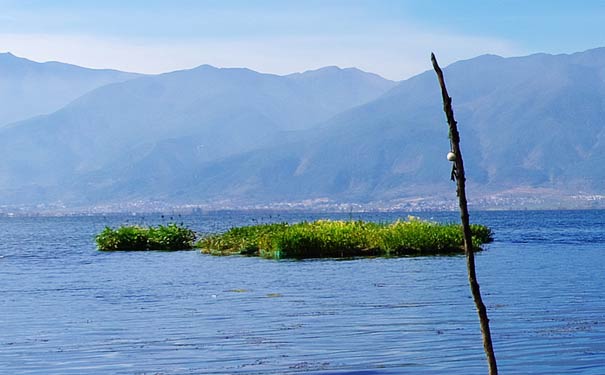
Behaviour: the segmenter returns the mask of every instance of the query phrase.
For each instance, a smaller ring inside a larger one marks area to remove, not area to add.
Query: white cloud
[[[310,36],[231,38],[197,38],[173,40],[163,39],[123,39],[103,37],[45,34],[0,34],[0,51],[9,51],[17,55],[38,61],[54,60],[94,68],[108,68],[147,73],[157,73],[188,68],[204,64],[209,64],[222,67],[247,67],[257,71],[283,74],[331,65],[346,67],[353,66],[394,79],[404,79],[430,68],[429,54],[434,50],[442,65],[486,53],[491,53],[507,56],[516,55],[524,52],[508,41],[495,38],[448,34],[442,31],[430,33],[410,28],[392,28],[360,34],[345,34],[329,36],[314,35]]]

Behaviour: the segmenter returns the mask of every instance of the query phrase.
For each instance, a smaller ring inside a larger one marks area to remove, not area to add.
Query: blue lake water
[[[359,374],[482,374],[487,373],[476,311],[469,292],[464,256],[339,260],[277,261],[243,257],[212,257],[195,252],[134,252],[104,253],[95,250],[94,236],[107,225],[183,222],[199,233],[223,230],[235,225],[332,217],[383,221],[405,218],[408,214],[278,214],[216,213],[186,216],[109,216],[38,218],[0,218],[0,374]],[[488,225],[495,231],[495,241],[477,256],[477,273],[491,322],[493,340],[501,374],[605,374],[605,211],[553,211],[549,212],[471,212],[471,221]],[[440,221],[457,221],[457,213],[417,213],[422,218]]]

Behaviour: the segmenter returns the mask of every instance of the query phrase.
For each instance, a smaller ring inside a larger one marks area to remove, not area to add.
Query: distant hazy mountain
[[[56,113],[20,123],[0,131],[0,203],[47,202],[61,200],[74,204],[159,199],[170,202],[193,203],[229,200],[240,202],[269,202],[324,198],[348,202],[389,201],[404,197],[421,197],[454,192],[449,177],[451,164],[444,157],[450,149],[440,93],[434,73],[429,71],[395,85],[371,74],[352,69],[327,68],[288,76],[263,75],[246,69],[220,69],[204,66],[194,69],[104,86],[86,95]],[[605,195],[605,48],[568,55],[537,55],[509,58],[487,55],[455,63],[444,70],[461,133],[471,198],[503,191],[539,190],[571,195],[579,191]]]
[[[342,113],[317,128],[300,132],[278,145],[212,162],[175,162],[169,158],[183,153],[163,153],[162,161],[149,159],[149,165],[179,165],[167,175],[136,165],[113,181],[110,189],[91,189],[93,195],[112,192],[102,198],[122,197],[128,199],[146,196],[171,200],[192,202],[216,199],[233,199],[239,201],[276,201],[327,198],[343,201],[366,202],[453,192],[453,185],[449,180],[450,166],[445,158],[449,145],[438,85],[432,70],[400,83],[377,100]],[[605,153],[605,48],[569,55],[552,55],[540,54],[516,58],[505,58],[487,55],[453,64],[444,70],[462,135],[462,144],[470,187],[476,196],[514,189],[548,189],[571,195],[579,191],[605,193],[605,170],[602,166]],[[95,178],[86,181],[93,187]],[[144,176],[137,172],[146,171]]]
[[[101,87],[81,97],[55,113],[16,123],[0,130],[0,187],[0,203],[46,201],[53,198],[91,202],[101,199],[116,199],[121,196],[136,197],[171,187],[181,179],[195,176],[190,173],[193,167],[203,163],[277,143],[289,137],[288,131],[309,128],[326,120],[338,113],[376,98],[394,86],[394,82],[354,69],[327,68],[288,76],[262,74],[246,69],[220,69],[205,65],[194,69],[140,78]]]
[[[602,162],[605,157],[605,48],[569,55],[551,55],[541,54],[516,58],[505,58],[487,55],[453,64],[444,71],[462,136],[462,147],[471,186],[477,191],[490,193],[520,187],[553,189],[568,193],[580,190],[601,193],[605,191],[605,169]],[[301,135],[301,141],[233,158],[200,169],[198,184],[188,191],[191,197],[220,196],[267,198],[282,200],[325,197],[347,201],[378,201],[413,196],[424,196],[453,188],[448,178],[450,165],[444,158],[450,146],[439,91],[434,72],[428,71],[399,84],[379,99],[341,114],[323,125],[321,129]]]
[[[85,93],[98,87],[111,83],[124,81],[138,76],[137,74],[108,70],[89,69],[63,63],[55,62],[40,63],[17,57],[9,53],[0,53],[0,126],[13,122],[26,119],[34,116],[54,112]]]
[[[294,81],[307,92],[307,97],[315,101],[315,105],[330,116],[346,110],[358,105],[368,103],[395,86],[394,82],[385,79],[375,74],[364,72],[356,68],[351,68],[341,69],[335,66],[331,66],[315,70],[292,74],[287,77]]]

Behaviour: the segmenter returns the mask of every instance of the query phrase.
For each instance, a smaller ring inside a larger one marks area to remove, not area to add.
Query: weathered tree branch
[[[471,291],[479,317],[484,349],[487,358],[490,375],[497,375],[498,371],[492,343],[488,317],[486,308],[482,300],[480,289],[476,276],[474,255],[465,188],[465,174],[463,160],[459,145],[460,139],[452,107],[452,100],[447,91],[442,71],[437,62],[434,54],[431,54],[431,61],[438,78],[442,93],[443,107],[447,120],[449,128],[449,135],[451,146],[451,151],[454,155],[452,175],[452,179],[456,180],[460,211],[463,231],[464,245],[467,263],[467,269],[469,282]]]

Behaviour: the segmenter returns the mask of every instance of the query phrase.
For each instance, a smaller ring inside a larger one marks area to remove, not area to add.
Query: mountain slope
[[[602,167],[605,149],[605,48],[576,54],[556,56],[541,54],[518,58],[505,58],[487,55],[453,64],[444,70],[462,136],[462,148],[471,189],[479,196],[520,188],[557,190],[560,194],[574,194],[578,191],[605,193],[605,171]],[[339,115],[322,126],[304,134],[296,142],[224,160],[217,164],[199,166],[195,173],[199,178],[181,185],[180,196],[192,200],[218,197],[257,201],[311,199],[325,197],[342,201],[375,201],[440,194],[453,189],[449,179],[450,165],[445,159],[449,146],[438,86],[433,72],[429,71],[404,82],[377,100]],[[177,198],[168,191],[164,194],[171,199]]]
[[[333,116],[319,105],[329,101],[331,84],[320,90],[313,89],[330,78],[317,78],[332,69],[283,77],[259,74],[245,69],[220,69],[204,66],[195,70],[139,79],[99,89],[53,115],[0,131],[0,157],[7,161],[0,167],[0,196],[4,202],[61,200],[79,205],[152,199],[183,203],[226,201],[242,203],[290,201],[325,198],[342,202],[390,202],[404,198],[451,195],[454,187],[449,179],[451,165],[444,158],[450,148],[439,88],[432,70],[402,82],[371,102],[355,106],[357,95],[347,95],[353,107]],[[505,191],[550,191],[563,196],[584,192],[605,195],[605,171],[602,167],[605,151],[605,48],[569,55],[535,55],[513,58],[486,55],[453,64],[444,69],[460,130],[471,197],[481,197]],[[333,100],[331,109],[339,108],[338,100]],[[300,84],[305,75],[310,79]]]
[[[375,99],[387,91],[395,86],[394,82],[385,79],[375,74],[364,72],[356,68],[347,68],[343,69],[333,66],[329,66],[320,69],[291,74],[286,77],[294,81],[306,91],[308,98],[312,99],[316,101],[315,105],[324,111],[328,111],[332,115],[369,102]]]
[[[9,53],[0,53],[0,107],[0,126],[35,116],[54,112],[87,92],[106,84],[125,81],[139,76],[138,74],[109,70],[90,69],[57,62],[40,63],[17,57]]]
[[[110,187],[122,179],[137,179],[137,174],[150,179],[153,189],[159,189],[157,181],[170,180],[179,168],[156,168],[163,158],[172,159],[172,154],[177,154],[183,165],[187,167],[248,151],[274,143],[286,136],[282,132],[306,128],[326,120],[340,111],[380,95],[393,86],[393,82],[357,70],[344,72],[337,68],[320,72],[325,80],[311,83],[313,71],[294,76],[281,76],[259,73],[246,69],[220,69],[205,65],[194,69],[138,78],[125,82],[107,85],[90,92],[55,113],[13,124],[0,130],[0,156],[5,162],[0,165],[0,196],[7,194],[6,202],[11,202],[17,197],[10,192],[20,191],[19,199],[33,201],[44,191],[44,197],[55,189],[58,195],[71,195],[67,186],[72,181],[84,181],[92,186]],[[324,101],[325,93],[337,95],[340,100]],[[72,196],[87,197],[76,192]],[[139,184],[140,193],[145,189]]]

